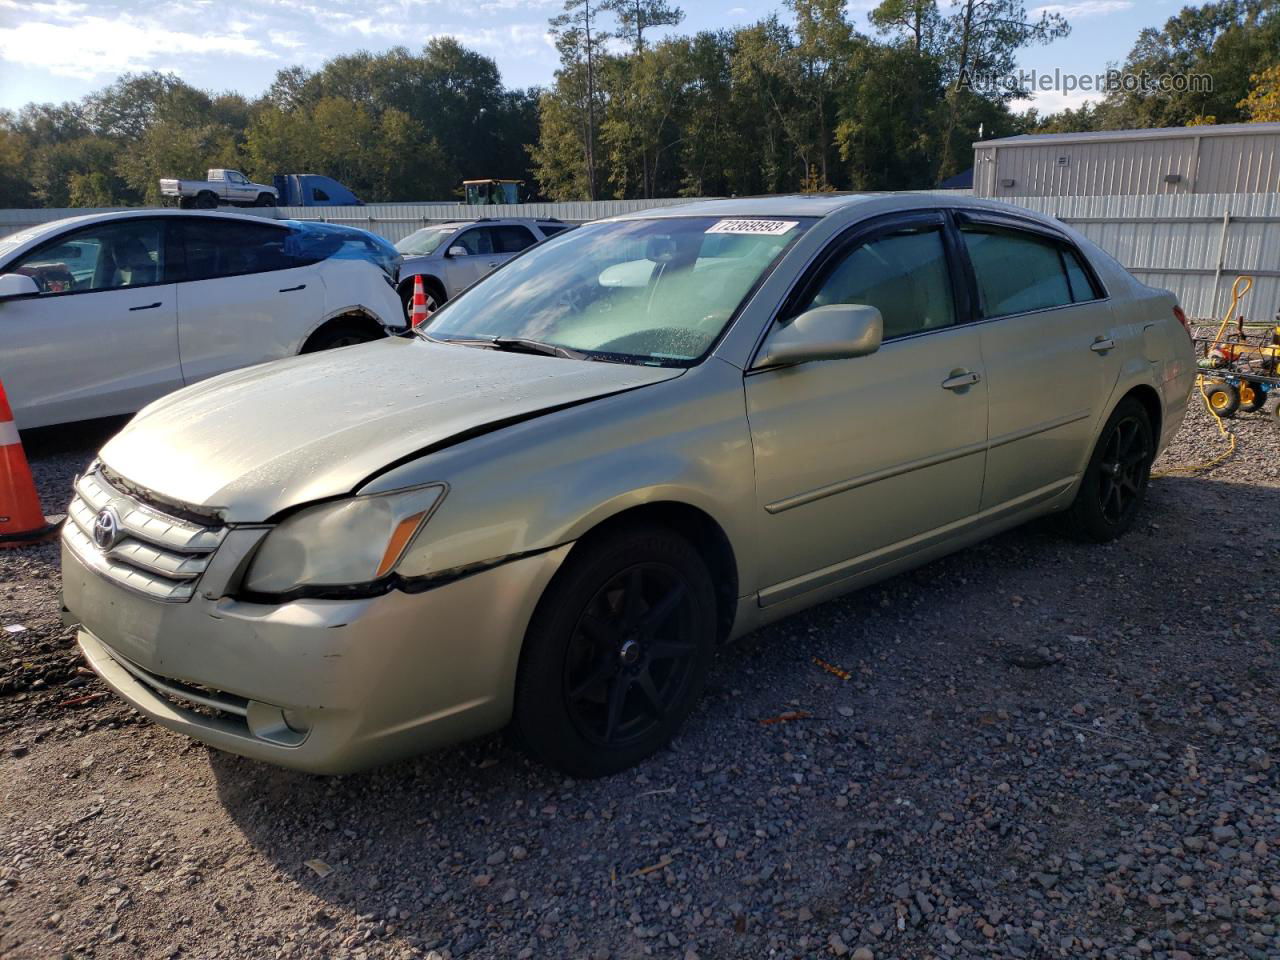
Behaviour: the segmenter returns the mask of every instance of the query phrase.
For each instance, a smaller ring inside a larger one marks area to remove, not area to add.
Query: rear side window
[[[954,302],[941,226],[884,235],[859,245],[835,263],[811,299],[800,311],[835,303],[871,305],[882,313],[885,340],[952,326],[955,322]]]
[[[539,227],[543,234],[547,237],[553,236],[567,229],[568,225],[561,223],[557,224],[551,223],[540,223]]]
[[[1076,251],[1064,248],[1061,252],[1065,263],[1072,295],[1073,301],[1078,303],[1100,299],[1102,295],[1101,291],[1085,269]]]
[[[1060,245],[1051,239],[1016,231],[978,227],[964,227],[962,233],[976,277],[983,317],[991,318],[1069,305],[1075,302]]]
[[[532,232],[522,225],[499,225],[491,228],[495,253],[517,253],[534,244],[536,239]]]
[[[289,269],[304,264],[286,250],[290,232],[288,228],[232,221],[207,220],[203,221],[188,221],[183,224],[183,242],[186,261],[185,280],[193,281]]]

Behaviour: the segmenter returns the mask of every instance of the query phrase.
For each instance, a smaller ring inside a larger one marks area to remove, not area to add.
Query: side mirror
[[[38,284],[32,277],[21,274],[2,274],[0,278],[0,300],[27,296],[38,295],[40,291]]]
[[[470,255],[468,249],[460,245],[456,245],[449,248],[446,255],[449,257],[464,257]]]
[[[757,369],[815,361],[860,357],[876,352],[882,343],[883,321],[878,308],[866,305],[831,304],[812,309],[796,317],[788,323],[775,329],[767,339],[755,365]]]

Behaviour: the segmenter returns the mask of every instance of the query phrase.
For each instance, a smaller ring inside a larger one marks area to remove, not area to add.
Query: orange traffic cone
[[[0,548],[17,547],[50,539],[57,532],[59,524],[49,522],[43,514],[34,483],[2,384],[0,384]]]
[[[412,312],[410,320],[410,326],[415,328],[421,325],[431,315],[427,308],[423,277],[416,274],[414,288]]]

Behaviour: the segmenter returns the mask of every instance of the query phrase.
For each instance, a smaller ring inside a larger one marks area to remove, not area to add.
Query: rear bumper
[[[509,719],[521,643],[534,605],[570,547],[521,559],[419,594],[394,593],[358,601],[304,601],[272,606],[196,597],[185,603],[161,603],[128,590],[92,571],[63,544],[64,603],[80,625],[78,642],[89,664],[115,692],[157,723],[221,749],[306,772],[344,773],[500,729]]]

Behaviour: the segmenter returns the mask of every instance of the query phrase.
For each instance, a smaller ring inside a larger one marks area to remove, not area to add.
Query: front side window
[[[313,188],[312,193],[313,201],[318,202],[330,202],[330,195],[322,189],[318,188]]]
[[[698,360],[710,349],[747,295],[812,221],[808,218],[768,219],[727,219],[691,216],[609,221],[586,225],[538,246],[494,272],[435,313],[425,331],[433,339],[482,341],[497,338],[525,338],[582,352],[589,358],[682,367]]]
[[[815,293],[799,312],[828,304],[863,304],[876,307],[882,314],[885,340],[952,326],[957,321],[941,225],[888,233],[861,244],[831,266]]]
[[[495,252],[492,233],[490,228],[475,228],[463,232],[458,238],[451,242],[449,250],[460,246],[466,250],[466,255],[491,255]]]
[[[128,220],[95,225],[75,231],[29,254],[10,267],[8,271],[33,277],[42,294],[96,291],[139,286],[164,282],[164,265],[163,225],[157,220]]]
[[[1061,245],[1049,238],[1023,232],[982,226],[965,226],[961,232],[975,273],[983,317],[990,318],[1064,306],[1075,302],[1061,250]]]
[[[207,220],[184,222],[182,227],[186,261],[185,280],[193,281],[288,269],[300,264],[285,250],[289,235],[288,228],[233,221]]]

